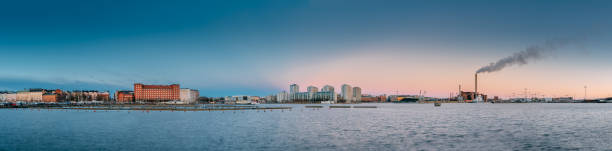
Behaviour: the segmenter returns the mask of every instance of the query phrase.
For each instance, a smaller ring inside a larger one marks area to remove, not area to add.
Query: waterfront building
[[[309,97],[308,95],[309,100],[311,100],[316,96],[314,95],[318,92],[318,88],[314,86],[310,86],[306,88],[308,89],[307,90]]]
[[[180,88],[180,100],[185,103],[188,104],[192,104],[196,103],[198,98],[199,98],[199,91],[197,90],[190,89],[186,88],[182,88],[181,90]]]
[[[341,88],[342,90],[341,95],[342,93],[342,100],[346,103],[353,103],[351,102],[353,99],[353,94],[352,92],[353,90],[351,86],[347,84],[343,84]]]
[[[70,101],[74,102],[87,101],[102,101],[106,102],[110,101],[110,94],[108,91],[100,92],[96,90],[74,90],[76,91],[67,92],[67,100]]]
[[[42,102],[49,103],[57,103],[59,99],[59,95],[58,94],[50,93],[45,93],[47,94],[43,94],[42,97]]]
[[[299,96],[304,95],[302,94],[297,94],[300,93],[299,89],[299,85],[295,84],[291,84],[290,87],[289,98],[291,102],[301,101],[301,100],[305,98]]]
[[[178,84],[166,85],[145,85],[140,83],[136,83],[135,85],[134,83],[134,95],[135,101],[144,102],[152,102],[173,101],[179,101],[180,99],[180,85]]]
[[[460,101],[461,102],[473,102],[479,98],[479,97],[483,100],[481,101],[488,102],[487,95],[481,94],[479,94],[475,92],[470,92],[460,91],[460,93],[459,97],[461,98]]]
[[[317,92],[313,94],[312,94],[311,98],[309,98],[310,101],[314,103],[319,103],[325,101],[327,101],[335,103],[336,99],[335,94],[334,92],[329,92],[325,91],[327,92]]]
[[[17,102],[17,94],[14,92],[0,92],[0,102],[11,102],[13,103]]]
[[[323,92],[334,92],[335,91],[333,86],[327,85],[326,85],[320,90]]]
[[[98,101],[109,102],[110,100],[110,93],[107,91],[103,91],[105,92],[98,92],[95,100]]]
[[[265,99],[264,103],[270,103],[277,102],[276,98],[278,97],[275,95],[269,95],[265,97]]]
[[[289,101],[289,93],[285,92],[287,91],[283,91],[279,93],[275,96],[277,97],[276,99],[278,103],[285,103]]]
[[[353,90],[353,99],[352,97],[353,101],[352,102],[356,103],[360,103],[361,101],[361,88],[359,87],[354,87]]]
[[[290,91],[289,89],[290,92],[288,93],[292,94],[300,92],[299,91],[299,85],[295,84],[291,84],[290,87]]]
[[[254,97],[252,98],[251,96],[243,95],[239,95],[235,96],[229,96],[225,98],[225,103],[234,104],[246,104],[254,102],[255,101],[251,99],[255,99]]]
[[[133,103],[134,99],[134,92],[132,91],[116,91],[115,96],[115,101],[118,103]]]
[[[331,94],[327,94],[331,97],[331,100],[328,100],[334,103],[338,102],[337,101],[337,93],[336,95],[334,87],[329,85],[325,85],[321,90],[321,92],[327,92]]]
[[[291,101],[294,102],[300,102],[304,103],[310,101],[310,98],[311,96],[309,92],[297,92],[299,93],[295,93],[291,94]]]
[[[307,92],[311,93],[315,93],[318,92],[318,88],[314,86],[311,86],[307,87]]]
[[[16,100],[18,101],[25,102],[42,102],[43,98],[43,94],[46,93],[46,90],[42,89],[30,89],[28,90],[18,91],[16,96]]]

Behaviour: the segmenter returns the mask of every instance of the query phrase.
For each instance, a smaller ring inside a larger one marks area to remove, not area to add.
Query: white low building
[[[0,93],[0,102],[13,102],[13,103],[17,102],[17,94],[15,93],[5,92],[7,93]]]
[[[185,103],[186,104],[192,104],[196,103],[199,97],[199,91],[197,90],[190,89],[186,88],[182,88],[181,90],[180,88],[180,101]]]

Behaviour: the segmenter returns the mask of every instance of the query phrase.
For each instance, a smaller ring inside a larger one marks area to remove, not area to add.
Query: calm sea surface
[[[293,110],[255,111],[176,112],[104,111],[90,112],[71,110],[26,110],[0,109],[0,150],[241,150],[612,150],[612,104],[444,104],[440,107],[435,107],[431,104],[360,104],[379,106],[375,109],[307,109],[302,105],[270,105],[274,106],[293,106]]]

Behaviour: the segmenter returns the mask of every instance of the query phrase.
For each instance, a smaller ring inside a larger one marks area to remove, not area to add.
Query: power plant
[[[487,95],[479,94],[478,91],[478,73],[476,73],[474,77],[475,77],[474,82],[475,85],[474,90],[473,92],[465,92],[461,90],[461,85],[459,85],[459,91],[458,100],[472,103],[483,102],[487,102]]]

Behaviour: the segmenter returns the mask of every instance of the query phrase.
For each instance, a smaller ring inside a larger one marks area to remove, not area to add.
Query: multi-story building
[[[292,94],[300,92],[299,91],[299,85],[295,84],[291,84],[290,87],[290,91],[289,89],[290,92],[288,93]]]
[[[354,87],[352,92],[353,94],[352,102],[356,103],[360,103],[361,101],[361,88],[359,87]]]
[[[166,85],[146,85],[138,83],[134,84],[134,93],[135,101],[144,102],[152,102],[173,101],[179,101],[180,99],[180,85],[178,84]]]
[[[76,102],[85,101],[102,101],[106,102],[110,101],[110,93],[106,91],[102,92],[100,92],[96,90],[76,90],[74,91],[68,92],[68,97],[66,98],[70,101]]]
[[[196,103],[198,98],[199,98],[199,91],[197,90],[190,89],[186,88],[182,88],[181,90],[180,88],[180,101],[181,101],[188,104],[192,104]]]
[[[114,99],[115,98],[116,103],[133,103],[134,99],[134,92],[132,91],[116,91]]]
[[[321,90],[323,92],[335,92],[334,87],[329,85],[325,85]]]
[[[332,94],[328,94],[333,98],[329,101],[333,101],[331,102],[336,103],[337,101],[337,96],[335,92],[334,87],[329,85],[325,85],[321,90],[321,92],[328,92]]]
[[[13,103],[17,102],[17,94],[14,92],[0,92],[0,102],[11,102]]]
[[[42,97],[42,102],[49,103],[57,103],[59,99],[60,96],[58,94],[50,93],[45,93],[47,94],[43,94]]]
[[[265,97],[265,102],[261,102],[264,103],[270,103],[279,102],[275,99],[277,99],[277,96],[275,95],[269,95]]]
[[[110,93],[107,91],[103,91],[105,92],[98,92],[96,99],[97,101],[101,101],[108,102],[110,101]]]
[[[17,92],[16,99],[17,101],[26,102],[42,102],[43,98],[43,94],[46,93],[46,90],[42,89],[28,89],[30,90],[19,91]]]
[[[287,91],[283,91],[279,93],[275,96],[277,97],[276,99],[278,103],[285,103],[289,101],[289,93],[285,92]]]
[[[342,100],[346,103],[352,103],[353,99],[353,94],[352,92],[353,90],[351,86],[347,84],[343,84],[342,87]]]
[[[321,92],[320,93],[318,88],[314,86],[310,86],[308,87],[306,92],[299,92],[298,89],[299,91],[297,84],[292,84],[289,89],[294,91],[293,92],[288,94],[284,91],[278,94],[277,93],[277,98],[281,103],[284,102],[285,96],[288,96],[288,100],[292,102],[301,103],[319,103],[323,101],[337,102],[336,101],[336,93],[334,92],[334,88],[331,86],[327,85],[323,88]]]
[[[361,102],[386,102],[386,95],[373,96],[371,95],[362,95]]]
[[[314,86],[311,86],[307,87],[307,92],[311,93],[315,93],[318,92],[318,88]]]

